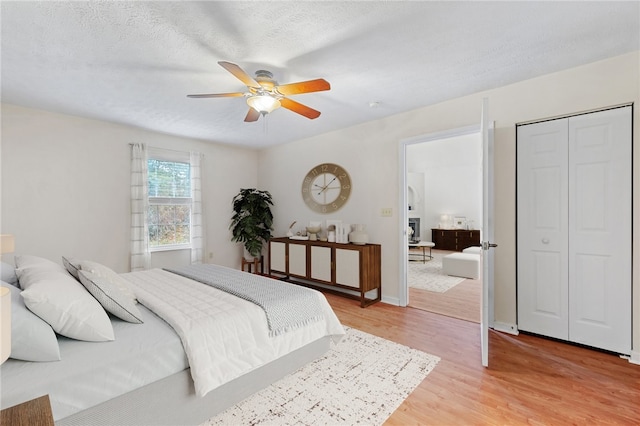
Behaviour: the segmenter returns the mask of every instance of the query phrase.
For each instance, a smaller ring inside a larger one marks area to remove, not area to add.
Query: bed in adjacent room
[[[18,283],[1,284],[11,287],[14,324],[18,314],[21,328],[13,324],[12,353],[17,359],[10,359],[1,366],[1,406],[5,408],[46,394],[50,396],[54,420],[61,425],[102,424],[198,424],[323,354],[344,335],[344,330],[322,294],[314,290],[215,265],[196,265],[169,271],[158,269],[119,275],[97,263],[63,259],[66,267],[31,256],[16,257]],[[30,335],[38,336],[36,347],[27,341]],[[100,315],[96,303],[110,314]]]

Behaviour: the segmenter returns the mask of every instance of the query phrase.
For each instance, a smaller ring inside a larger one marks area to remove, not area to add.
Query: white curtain
[[[145,144],[132,144],[131,167],[131,271],[138,271],[148,269],[150,265],[149,234],[148,233],[148,186],[147,163],[147,149]]]
[[[195,152],[190,152],[190,158],[191,180],[192,206],[191,213],[191,264],[199,264],[203,262],[205,242],[204,237],[203,211],[202,196],[202,170],[201,166],[202,160],[202,154]]]

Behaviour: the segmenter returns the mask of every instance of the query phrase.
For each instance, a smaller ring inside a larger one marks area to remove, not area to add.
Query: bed
[[[73,333],[42,313],[56,332],[60,360],[41,362],[10,359],[1,366],[1,407],[8,407],[49,393],[54,419],[58,425],[115,424],[122,425],[199,424],[248,396],[321,356],[344,335],[344,330],[322,294],[317,291],[216,265],[191,266],[170,271],[158,269],[117,275],[116,281],[111,270],[94,263],[63,259],[64,266],[54,270],[60,280],[79,274],[85,292],[94,296],[107,311],[113,336],[84,336],[98,341],[85,341],[60,335]],[[116,310],[128,305],[120,299],[111,298],[105,302],[95,290],[82,281],[92,273],[101,290],[114,290],[106,276],[133,293],[138,302],[123,313]],[[38,311],[32,300],[33,285],[18,292],[28,308]],[[16,258],[19,284],[29,281],[28,267],[20,267],[20,259]],[[245,282],[249,289],[234,294]],[[295,303],[284,301],[290,297],[302,298]],[[113,308],[125,321],[108,310]]]

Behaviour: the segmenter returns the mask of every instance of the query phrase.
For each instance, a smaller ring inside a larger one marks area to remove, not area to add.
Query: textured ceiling
[[[520,2],[341,1],[279,2],[108,2],[1,2],[2,102],[116,122],[176,135],[258,148],[308,137],[394,114],[640,49],[640,2]],[[248,109],[243,98],[189,99],[186,94],[244,91],[245,86],[216,63],[221,60],[232,61],[252,75],[259,69],[268,69],[281,84],[319,78],[331,82],[331,91],[291,96],[295,100],[323,112],[317,120],[310,120],[282,108],[252,124],[243,121]],[[370,102],[379,102],[376,108],[370,108]]]

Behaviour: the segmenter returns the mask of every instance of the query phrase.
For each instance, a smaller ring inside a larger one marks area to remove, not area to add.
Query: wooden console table
[[[271,239],[269,245],[269,274],[287,281],[359,300],[362,308],[381,300],[381,246],[377,244],[358,245],[304,240],[295,240],[284,237]],[[376,297],[366,296],[372,290],[376,293]]]

